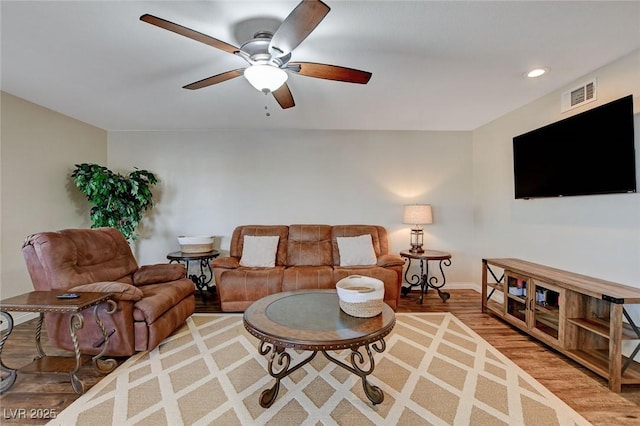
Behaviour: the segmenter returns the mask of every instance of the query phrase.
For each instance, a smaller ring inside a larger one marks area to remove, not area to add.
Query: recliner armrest
[[[394,254],[385,254],[378,257],[377,262],[377,266],[382,267],[404,266],[405,262],[401,256]]]
[[[118,301],[138,301],[142,299],[143,295],[142,291],[136,287],[130,284],[118,282],[98,282],[94,283],[80,285],[67,289],[71,292],[89,292],[110,293],[114,293],[113,300]]]
[[[237,269],[236,268],[240,267],[240,263],[238,257],[224,257],[220,258],[217,258],[211,261],[211,266],[214,268]]]
[[[163,283],[177,280],[186,277],[186,267],[182,264],[173,263],[175,264],[158,264],[141,266],[133,275],[133,284],[136,286],[141,286],[151,284]]]

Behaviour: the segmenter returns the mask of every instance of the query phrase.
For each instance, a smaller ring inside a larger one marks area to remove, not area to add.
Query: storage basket
[[[179,236],[178,239],[181,249],[182,253],[202,253],[212,251],[214,242],[214,237],[208,236]]]
[[[372,317],[381,314],[384,296],[384,283],[380,280],[375,278],[356,275],[352,275],[342,279],[336,284],[336,288],[338,295],[340,308],[346,313],[352,316],[366,318]]]

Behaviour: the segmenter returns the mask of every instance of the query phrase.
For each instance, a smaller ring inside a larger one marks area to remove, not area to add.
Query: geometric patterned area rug
[[[258,353],[258,340],[244,330],[241,314],[194,314],[180,329],[152,351],[139,353],[129,359],[58,415],[50,425],[394,425],[590,425],[587,421],[450,313],[397,313],[394,330],[386,338],[386,351],[374,354],[375,370],[367,380],[383,390],[385,397],[381,404],[373,405],[363,392],[360,378],[320,356],[282,380],[278,397],[269,409],[262,408],[258,402],[261,392],[272,386],[274,379],[267,373],[267,359]],[[292,352],[292,365],[305,357],[305,353]],[[346,361],[350,351],[336,352],[336,357]]]

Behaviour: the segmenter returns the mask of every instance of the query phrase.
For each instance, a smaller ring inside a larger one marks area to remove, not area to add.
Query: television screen
[[[625,97],[549,125],[512,138],[513,140],[515,199],[618,193],[636,192],[636,175],[632,94]]]

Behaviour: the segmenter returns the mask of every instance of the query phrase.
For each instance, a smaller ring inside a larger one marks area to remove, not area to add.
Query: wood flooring
[[[402,298],[397,312],[451,312],[462,321],[593,424],[598,425],[640,425],[640,386],[623,386],[623,392],[619,394],[608,391],[605,380],[511,326],[491,315],[481,313],[481,295],[474,290],[450,290],[451,298],[446,302],[442,302],[435,292],[428,292],[422,305],[417,303],[417,294],[413,292]],[[37,376],[18,373],[18,378],[12,388],[0,396],[0,424],[45,424],[49,419],[41,418],[59,412],[79,397],[73,391],[67,374]],[[6,342],[2,355],[2,363],[14,368],[28,364],[35,354],[33,339],[36,320],[17,325]],[[88,389],[103,377],[89,363],[81,368],[78,375]],[[220,312],[219,302],[213,297],[204,302],[198,297],[196,312]],[[48,354],[63,353],[51,348],[43,330],[43,347]]]

